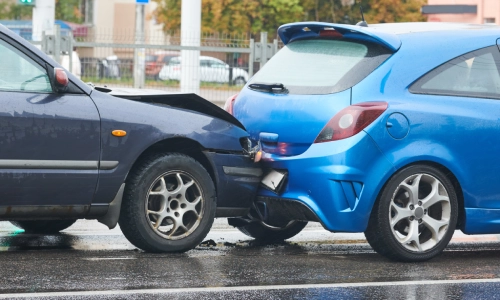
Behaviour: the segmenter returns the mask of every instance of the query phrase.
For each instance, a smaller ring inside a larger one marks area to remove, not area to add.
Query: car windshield
[[[369,74],[382,62],[390,56],[389,51],[380,46],[367,43],[339,40],[314,39],[310,40],[300,40],[290,43],[278,52],[252,79],[252,83],[281,83],[292,93],[301,94],[323,94],[341,91],[351,87]],[[378,58],[374,65],[370,60],[374,57]],[[359,70],[364,75],[360,78]]]

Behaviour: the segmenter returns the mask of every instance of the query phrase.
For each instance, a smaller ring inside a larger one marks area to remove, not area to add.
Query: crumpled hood
[[[96,90],[107,93],[113,96],[125,99],[141,102],[156,104],[161,104],[193,111],[212,116],[230,123],[246,130],[244,126],[234,117],[223,109],[209,101],[193,93],[170,93],[162,90],[146,89],[119,88],[111,89],[96,87]]]

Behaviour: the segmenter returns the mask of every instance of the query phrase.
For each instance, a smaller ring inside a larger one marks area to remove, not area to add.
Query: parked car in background
[[[97,65],[96,64],[96,69],[98,77],[99,78],[121,79],[121,73],[120,68],[121,62],[117,55],[112,55],[103,59],[99,59]]]
[[[249,77],[248,72],[240,68],[233,67],[231,79],[230,78],[231,66],[216,58],[205,56],[200,56],[200,80],[204,82],[229,83],[231,81],[236,85],[243,85],[248,81]],[[180,80],[181,76],[181,57],[175,57],[171,59],[169,64],[164,66],[158,75],[161,80]]]
[[[62,55],[61,58],[61,64],[65,69],[69,71],[79,79],[81,79],[81,72],[82,74],[81,67],[81,62],[79,56],[77,52],[73,50],[72,52],[71,61],[71,69],[70,66],[70,59],[69,55]]]
[[[145,73],[148,78],[152,78],[158,81],[160,71],[162,70],[163,66],[168,65],[171,59],[180,55],[180,51],[156,51],[146,55],[146,60]]]
[[[269,170],[262,182],[267,187],[259,190],[254,212],[248,218],[230,219],[230,223],[254,238],[285,239],[297,234],[308,221],[318,221],[331,232],[364,232],[369,243],[376,251],[392,259],[406,261],[422,261],[434,257],[443,251],[457,227],[467,234],[500,233],[500,155],[500,143],[497,138],[500,134],[500,54],[497,42],[500,35],[500,26],[435,23],[407,23],[371,25],[367,27],[324,23],[305,22],[282,25],[277,32],[285,45],[252,79],[237,96],[228,100],[225,107],[246,127],[253,141],[262,144],[262,165]]]
[[[144,250],[154,252],[178,252],[188,250],[198,245],[208,233],[215,217],[243,216],[249,211],[262,171],[250,158],[251,146],[248,142],[248,135],[239,121],[217,106],[193,94],[166,94],[162,91],[134,90],[110,90],[86,85],[38,49],[0,24],[0,128],[0,220],[8,221],[30,233],[55,233],[70,226],[78,219],[95,219],[111,228],[119,224],[123,233],[132,244]]]

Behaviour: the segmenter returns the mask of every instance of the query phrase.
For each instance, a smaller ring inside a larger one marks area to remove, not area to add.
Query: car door
[[[52,70],[45,62],[24,47],[8,37],[0,34],[0,208],[0,214],[10,212],[4,207],[19,206],[31,207],[36,206],[50,207],[63,205],[71,207],[89,205],[91,201],[97,185],[100,148],[100,118],[96,107],[92,100],[74,85],[71,93],[54,93],[49,77],[48,70]]]
[[[210,61],[206,59],[202,58],[200,58],[200,81],[205,82],[209,82],[213,81],[211,77],[212,73],[211,75]]]
[[[411,111],[404,113],[412,126],[408,138],[420,141],[426,141],[428,145],[440,145],[449,151],[448,155],[454,158],[455,167],[462,170],[461,184],[464,191],[465,207],[496,209],[500,208],[498,183],[500,179],[500,145],[498,138],[500,131],[500,54],[496,46],[491,46],[464,54],[441,65],[419,79],[410,87],[410,91],[413,95],[408,99],[413,105]],[[427,117],[428,122],[423,122],[421,116],[421,108],[425,108],[428,115],[432,114],[432,117]],[[442,151],[437,146],[428,147],[432,153]]]
[[[222,62],[223,61],[212,60],[211,63],[211,67],[212,81],[221,83],[225,83],[229,82],[229,66]]]

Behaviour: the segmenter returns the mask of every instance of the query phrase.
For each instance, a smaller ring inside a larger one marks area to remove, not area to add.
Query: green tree
[[[32,15],[32,8],[31,6],[27,6],[17,5],[15,1],[0,1],[0,19],[5,20],[16,20],[31,19]]]
[[[61,20],[76,23],[83,23],[83,15],[81,9],[81,0],[56,0],[55,17],[57,20]]]
[[[375,1],[371,1],[369,10],[366,15],[367,21],[373,23],[382,23],[405,22],[413,22],[426,21],[426,17],[421,14],[421,7],[428,2],[425,0],[377,0]]]
[[[355,24],[361,20],[360,5],[362,5],[367,23],[408,22],[425,21],[425,17],[420,12],[421,6],[425,4],[427,0],[358,0],[354,1],[342,0],[202,0],[202,30],[210,32],[241,33],[248,33],[257,34],[262,31],[275,32],[278,27],[285,23],[301,21],[314,21]],[[158,3],[158,7],[154,14],[157,21],[164,24],[164,30],[169,31],[180,29],[181,9],[181,0],[153,0]]]
[[[303,0],[302,2],[307,20],[327,22],[356,24],[357,22],[361,21],[360,4],[362,5],[365,17],[368,24],[373,23],[403,22],[410,22],[425,21],[426,19],[420,12],[420,8],[428,1],[424,0],[361,0],[353,1],[331,0]],[[350,5],[343,5],[343,3],[350,3]]]
[[[274,32],[281,24],[305,20],[303,10],[299,0],[202,0],[202,31],[207,32],[221,32],[237,34],[246,33],[256,34],[262,31]],[[158,3],[158,7],[154,14],[157,21],[164,24],[165,31],[180,30],[181,0],[153,0]]]

